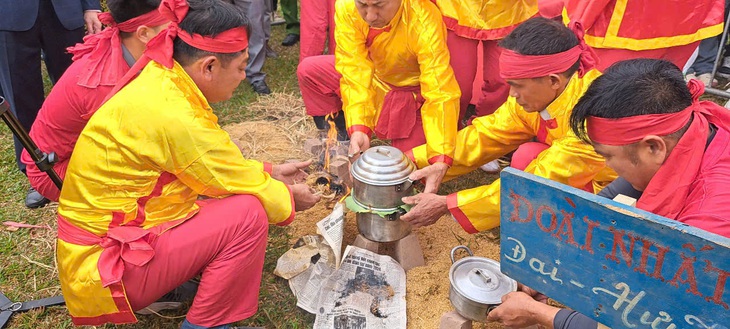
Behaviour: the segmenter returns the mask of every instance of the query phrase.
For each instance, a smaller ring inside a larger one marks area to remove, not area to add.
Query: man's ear
[[[209,81],[214,79],[212,78],[217,72],[220,67],[220,62],[217,57],[211,55],[209,56],[205,56],[201,58],[197,61],[199,66],[196,68],[199,70],[200,76]]]
[[[137,39],[141,42],[145,44],[147,44],[156,34],[151,28],[145,25],[140,25],[137,29],[134,34]]]
[[[551,89],[555,90],[559,90],[563,86],[566,79],[562,74],[551,74],[546,77],[548,77]]]
[[[653,158],[656,163],[662,165],[667,156],[669,152],[667,143],[664,139],[658,136],[654,135],[647,135],[641,140],[641,144],[645,145],[646,150],[647,150],[649,155]]]

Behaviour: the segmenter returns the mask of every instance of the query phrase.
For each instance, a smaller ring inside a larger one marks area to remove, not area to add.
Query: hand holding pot
[[[348,156],[352,162],[353,161],[356,160],[359,155],[363,152],[370,148],[370,137],[366,134],[360,131],[354,131],[350,137],[350,143],[348,152]]]
[[[307,177],[307,173],[302,170],[311,166],[312,160],[294,163],[288,163],[276,165],[273,166],[272,169],[271,177],[284,183],[290,185],[305,181]]]
[[[421,169],[415,171],[409,175],[409,179],[413,181],[417,181],[425,178],[425,186],[424,193],[436,193],[444,176],[449,168],[447,164],[442,162],[438,162],[431,165]]]
[[[502,304],[488,313],[487,320],[499,322],[508,327],[521,328],[537,324],[545,326],[551,327],[554,319],[559,310],[558,308],[537,301],[527,294],[523,292],[512,292],[502,297]]]
[[[439,218],[448,213],[446,197],[432,193],[422,193],[414,196],[403,197],[402,200],[405,204],[414,205],[414,207],[405,214],[401,216],[401,220],[408,222],[415,227],[429,226],[435,223]]]
[[[301,211],[306,210],[310,208],[320,201],[321,197],[314,194],[315,190],[305,184],[295,184],[290,186],[290,188],[294,199],[295,205],[295,211]]]

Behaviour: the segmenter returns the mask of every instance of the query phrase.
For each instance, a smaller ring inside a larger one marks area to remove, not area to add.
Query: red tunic
[[[122,57],[121,45],[118,38],[112,38],[112,47],[116,47],[120,51],[107,52],[106,57],[91,61],[88,55],[76,60],[67,70],[55,85],[42,106],[30,132],[30,136],[40,149],[45,152],[55,152],[59,161],[54,165],[54,169],[63,180],[66,166],[78,138],[90,117],[101,105],[108,93],[113,89],[115,81],[100,81],[96,87],[80,86],[80,76],[88,70],[97,69],[99,62],[106,62],[113,56],[120,56],[118,60],[110,61],[116,65],[105,68],[105,72],[111,71],[111,75],[105,73],[106,77],[122,77],[130,68]],[[24,150],[21,156],[21,160],[27,167],[26,172],[31,184],[42,196],[57,202],[60,192],[50,180],[45,173],[41,172],[32,160],[29,154]]]
[[[726,237],[730,237],[730,188],[730,139],[730,132],[719,127],[717,133],[705,152],[698,172],[692,174],[697,175],[690,187],[690,191],[686,198],[685,203],[676,220],[695,227]],[[676,173],[684,175],[689,173]]]

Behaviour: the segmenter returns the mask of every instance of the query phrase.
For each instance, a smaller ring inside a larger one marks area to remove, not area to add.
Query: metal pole
[[[2,96],[0,96],[0,115],[5,123],[27,151],[40,170],[46,173],[57,187],[61,189],[63,183],[61,179],[53,169],[53,163],[55,162],[56,158],[54,153],[47,154],[40,150],[36,145],[11,111],[8,104]]]
[[[722,58],[722,55],[728,35],[728,31],[730,26],[730,14],[726,19],[724,29],[718,49],[715,62],[713,68],[711,77],[711,81],[715,78],[720,62]]]

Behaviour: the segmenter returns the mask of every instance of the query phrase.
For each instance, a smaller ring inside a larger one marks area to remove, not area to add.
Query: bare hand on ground
[[[348,156],[352,162],[357,159],[361,153],[370,148],[370,137],[366,134],[360,131],[356,131],[351,134],[350,139],[350,143],[348,152]]]
[[[315,195],[315,190],[307,185],[305,184],[295,184],[290,186],[291,192],[292,192],[295,204],[295,211],[301,211],[306,210],[310,208],[320,201],[321,197],[319,195]]]
[[[274,165],[272,169],[271,177],[284,183],[290,185],[305,181],[308,175],[303,170],[311,165],[312,160],[294,163],[289,163]]]
[[[448,212],[446,197],[432,193],[422,193],[414,196],[404,197],[401,199],[405,204],[414,205],[412,209],[400,218],[416,227],[433,225],[437,220]]]
[[[88,10],[83,13],[86,29],[88,34],[94,34],[98,33],[102,31],[102,24],[98,17],[99,12],[92,10]]]
[[[537,324],[545,325],[551,324],[559,309],[542,303],[535,300],[529,295],[523,292],[512,292],[502,297],[502,304],[488,313],[487,321],[497,321],[508,327],[517,328],[521,328]]]
[[[423,179],[425,179],[425,186],[424,193],[436,193],[449,167],[448,165],[442,162],[438,162],[424,168],[417,170],[413,172],[409,175],[409,179],[416,181]]]

